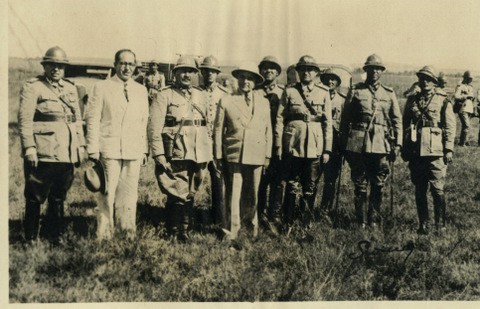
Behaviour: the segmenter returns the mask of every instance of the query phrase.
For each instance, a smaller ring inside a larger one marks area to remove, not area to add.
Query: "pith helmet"
[[[386,69],[385,65],[384,65],[382,60],[381,57],[376,54],[371,54],[373,55],[368,56],[366,61],[363,67],[364,72],[369,67],[378,67],[384,70]]]
[[[173,71],[174,73],[176,69],[183,68],[189,68],[194,69],[197,73],[198,71],[198,69],[195,61],[193,57],[189,56],[181,56],[177,61],[177,63],[174,68]]]
[[[262,59],[258,66],[259,70],[261,70],[262,66],[266,64],[270,64],[274,65],[279,75],[281,72],[281,67],[276,57],[272,56],[267,56]]]
[[[239,68],[232,71],[232,75],[237,79],[238,79],[241,73],[245,73],[249,74],[253,76],[255,80],[255,84],[258,85],[263,84],[264,80],[264,79],[260,74],[256,72],[257,68],[257,67],[254,63],[250,62],[246,62],[241,65],[240,66]]]
[[[300,67],[310,67],[315,69],[320,72],[320,68],[316,62],[315,58],[309,55],[305,55],[301,57],[300,58],[298,62],[295,67],[296,70],[298,71]]]
[[[221,72],[219,65],[218,67],[218,63],[217,58],[211,55],[206,57],[205,57],[199,67],[201,69],[209,69],[214,71]]]
[[[447,83],[446,77],[444,73],[443,72],[439,72],[438,77],[438,83],[439,87],[444,87]]]
[[[45,55],[42,60],[41,64],[47,63],[51,63],[68,64],[69,62],[67,56],[65,52],[61,47],[55,46],[56,47],[52,47],[46,51]]]
[[[326,70],[321,73],[320,78],[321,82],[326,85],[328,84],[328,80],[330,77],[334,77],[337,81],[339,86],[341,83],[341,79],[337,72],[332,68],[327,68]]]
[[[466,70],[468,71],[465,71],[463,75],[463,79],[473,79],[470,71]]]
[[[434,80],[436,84],[437,83],[438,85],[438,78],[434,68],[430,66],[425,66],[417,72],[416,75],[420,78],[421,75],[427,76]]]

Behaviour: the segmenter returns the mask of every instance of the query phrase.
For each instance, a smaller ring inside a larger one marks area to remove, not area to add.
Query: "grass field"
[[[343,171],[340,205],[342,227],[334,229],[326,222],[318,222],[309,230],[299,230],[288,236],[275,237],[262,233],[255,242],[240,234],[241,251],[229,251],[229,242],[219,240],[207,230],[194,233],[192,243],[187,245],[172,242],[164,238],[164,196],[160,193],[154,177],[152,161],[141,172],[137,218],[139,235],[133,243],[120,237],[110,241],[97,242],[95,236],[94,195],[83,186],[82,174],[85,166],[77,170],[74,184],[69,193],[66,210],[67,231],[58,247],[52,247],[43,239],[32,246],[26,247],[22,244],[23,190],[24,181],[16,114],[18,103],[18,92],[24,80],[39,73],[39,68],[11,63],[9,74],[9,176],[9,295],[11,303],[76,302],[244,301],[395,300],[480,300],[480,188],[480,148],[475,147],[455,149],[454,161],[449,167],[446,186],[448,229],[442,233],[419,237],[416,233],[417,219],[412,186],[405,163],[397,161],[395,165],[394,220],[389,220],[382,229],[362,231],[349,224],[353,217],[353,190],[347,165]],[[415,80],[415,76],[384,75],[384,83],[393,86],[399,95]],[[197,216],[202,218],[210,204],[208,181],[197,196]],[[389,212],[389,190],[386,191],[383,213],[386,217]],[[478,118],[475,118],[471,139],[475,141],[478,131]],[[454,85],[457,81],[449,79],[449,85]]]

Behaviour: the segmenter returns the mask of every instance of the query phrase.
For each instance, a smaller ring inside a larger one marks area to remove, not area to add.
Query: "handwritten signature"
[[[355,260],[365,257],[376,255],[379,255],[387,253],[398,252],[408,252],[403,262],[404,264],[414,250],[415,249],[415,245],[413,241],[408,241],[405,245],[401,247],[397,247],[381,246],[377,247],[368,240],[362,240],[357,243],[357,247],[358,251],[350,253],[348,256],[350,259]]]

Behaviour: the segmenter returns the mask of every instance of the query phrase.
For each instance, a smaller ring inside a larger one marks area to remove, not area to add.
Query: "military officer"
[[[332,110],[333,134],[332,150],[329,162],[325,165],[324,176],[324,184],[320,208],[324,215],[328,214],[328,212],[332,210],[335,194],[335,185],[336,181],[339,176],[342,165],[342,157],[340,154],[339,140],[340,130],[340,121],[343,108],[345,101],[345,95],[337,90],[342,82],[338,73],[332,68],[328,68],[320,75],[321,82],[329,88]]]
[[[268,168],[264,173],[260,182],[258,202],[258,210],[261,223],[266,225],[275,235],[281,227],[281,209],[283,201],[284,186],[285,182],[282,182],[280,176],[280,157],[273,155]],[[272,56],[265,56],[258,65],[259,71],[265,81],[262,85],[256,88],[268,99],[270,105],[271,127],[275,127],[276,118],[278,107],[280,103],[280,99],[285,88],[283,85],[278,84],[277,79],[281,71],[281,67],[276,57]],[[272,152],[274,153],[274,147],[272,143]],[[268,219],[265,213],[266,209],[268,213]]]
[[[351,177],[355,187],[355,197],[354,201],[356,212],[357,221],[361,227],[365,228],[367,224],[374,226],[381,221],[380,211],[382,202],[384,184],[389,172],[389,160],[393,161],[399,153],[402,142],[402,117],[395,93],[392,88],[383,85],[380,81],[381,74],[386,68],[378,55],[374,54],[368,57],[363,68],[366,73],[366,80],[356,85],[353,89],[351,98],[346,101],[341,121],[340,130],[342,134],[342,139],[346,152],[346,157],[351,169]],[[369,203],[367,208],[367,187],[370,182],[370,190]]]
[[[222,97],[215,124],[214,139],[214,156],[218,166],[225,160],[227,164],[227,199],[231,215],[230,239],[235,240],[242,225],[256,237],[258,233],[258,216],[257,212],[258,198],[258,191],[263,168],[268,168],[271,155],[272,136],[269,103],[262,93],[253,89],[264,82],[263,77],[256,72],[256,65],[246,63],[231,72],[238,81],[238,91],[235,95]]]
[[[64,203],[68,191],[72,184],[74,165],[78,166],[83,157],[85,144],[79,107],[77,89],[72,82],[64,78],[64,68],[69,63],[65,51],[59,47],[55,46],[47,50],[41,62],[45,74],[32,79],[26,82],[21,91],[18,118],[24,161],[25,189],[24,194],[26,201],[24,224],[25,237],[28,242],[35,240],[39,232],[40,207],[48,198],[48,206],[44,226],[50,240],[57,243],[63,231]]]
[[[460,135],[459,146],[469,146],[468,138],[468,134],[470,127],[470,118],[474,112],[474,90],[471,84],[473,80],[472,76],[469,70],[463,73],[463,79],[461,83],[457,85],[454,96],[455,102],[455,109],[458,113],[461,124],[461,131]]]
[[[276,154],[282,157],[284,174],[282,178],[286,180],[285,203],[284,219],[286,224],[286,232],[289,232],[294,219],[294,212],[297,207],[297,201],[300,201],[302,215],[306,224],[310,223],[313,218],[314,204],[317,184],[322,171],[321,164],[328,163],[332,147],[332,111],[329,88],[315,82],[320,69],[313,56],[306,55],[301,57],[295,67],[299,75],[300,82],[287,87],[282,95],[276,116],[275,135]]]
[[[161,191],[167,195],[166,209],[167,213],[167,231],[179,241],[184,242],[189,240],[189,230],[195,194],[202,182],[207,163],[212,160],[212,148],[207,126],[207,103],[204,92],[192,86],[192,80],[198,72],[195,61],[192,57],[182,56],[178,60],[173,72],[175,79],[175,84],[171,87],[166,87],[157,94],[150,108],[150,116],[148,133],[151,152],[156,164],[155,172]]]
[[[456,125],[452,105],[445,92],[437,87],[438,79],[434,69],[430,66],[426,66],[417,72],[421,92],[408,97],[403,115],[404,139],[404,147],[402,151],[402,157],[405,161],[409,161],[409,167],[412,181],[415,186],[415,197],[419,221],[418,234],[428,234],[429,220],[427,200],[427,192],[429,185],[433,199],[435,225],[437,229],[441,226],[445,226],[445,213],[446,205],[444,189],[447,168],[446,164],[452,161]]]
[[[204,58],[204,59],[200,66],[200,71],[203,78],[203,86],[202,88],[207,100],[207,123],[209,135],[213,143],[213,129],[215,118],[217,114],[219,103],[222,97],[229,94],[225,88],[217,83],[217,79],[218,75],[221,71],[216,58],[212,55]],[[229,226],[229,219],[227,215],[225,204],[225,192],[223,174],[225,172],[217,167],[214,160],[208,163],[208,169],[210,173],[212,196],[212,214],[214,219],[214,223],[219,229],[228,230]]]

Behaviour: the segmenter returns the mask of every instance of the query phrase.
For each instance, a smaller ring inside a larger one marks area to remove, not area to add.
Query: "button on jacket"
[[[272,133],[269,107],[269,103],[262,93],[253,90],[252,96],[251,107],[247,106],[244,95],[237,94],[230,96],[225,96],[221,101],[215,125],[214,138],[214,155],[216,159],[224,159],[228,162],[233,163],[240,163],[248,165],[265,165],[265,159],[271,157],[272,139]]]
[[[330,96],[327,88],[322,85],[313,85],[309,87],[297,84],[286,88],[281,98],[276,117],[275,136],[275,146],[283,145],[282,152],[284,155],[289,154],[295,157],[306,158],[317,158],[325,152],[331,152],[332,148],[332,112]],[[298,88],[302,88],[304,94],[307,101],[309,101],[321,121],[314,121],[310,120],[312,114],[306,106]],[[303,114],[306,120],[298,120],[292,117],[298,117]]]
[[[80,110],[78,104],[78,97],[77,90],[73,83],[66,80],[61,80],[57,83],[50,83],[44,76],[40,76],[30,80],[23,86],[21,91],[18,118],[22,147],[24,152],[31,147],[35,147],[39,161],[50,162],[75,163],[78,161],[78,147],[85,145]],[[58,97],[61,96],[66,103]],[[52,121],[57,116],[58,120]]]
[[[87,125],[87,149],[89,154],[101,152],[104,158],[115,159],[134,160],[143,158],[143,154],[148,153],[146,130],[149,115],[148,96],[146,88],[131,79],[128,81],[125,89],[125,83],[116,75],[110,79],[99,82],[95,84],[89,97],[85,118]]]
[[[150,108],[149,138],[152,156],[165,155],[164,143],[166,138],[170,139],[175,142],[172,155],[171,160],[191,160],[198,163],[209,162],[212,158],[212,151],[211,140],[208,135],[208,130],[206,125],[201,123],[206,121],[207,106],[205,94],[198,88],[181,89],[174,86],[165,88],[157,94]],[[171,121],[175,121],[177,125],[171,126],[165,126],[167,117]],[[190,121],[189,125],[179,126],[182,119]],[[193,102],[201,111],[200,113],[192,104]],[[176,134],[180,135],[175,139]],[[196,124],[191,123],[196,120]]]

